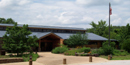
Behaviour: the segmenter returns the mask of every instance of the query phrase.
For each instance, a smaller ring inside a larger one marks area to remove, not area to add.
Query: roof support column
[[[38,50],[40,53],[41,49],[41,38],[39,41],[39,48]]]
[[[63,43],[64,39],[60,39],[60,44],[65,44]]]

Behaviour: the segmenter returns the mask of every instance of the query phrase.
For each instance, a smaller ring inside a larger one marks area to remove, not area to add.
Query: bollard
[[[30,55],[29,65],[32,65],[32,56]]]
[[[111,56],[109,54],[108,56],[108,60],[111,60]]]
[[[63,59],[63,64],[66,64],[66,58]]]
[[[111,60],[112,59],[112,55],[110,55],[112,54],[108,55],[108,60]]]
[[[89,62],[92,62],[92,56],[90,54],[89,58]]]

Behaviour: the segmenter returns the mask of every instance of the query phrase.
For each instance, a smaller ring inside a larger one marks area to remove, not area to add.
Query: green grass
[[[130,60],[130,54],[129,54],[125,56],[114,56],[113,54],[112,59],[113,60]],[[108,56],[103,55],[99,56],[106,59],[108,59]]]

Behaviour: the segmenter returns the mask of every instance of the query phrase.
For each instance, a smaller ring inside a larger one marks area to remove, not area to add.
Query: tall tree
[[[125,48],[127,48],[128,46],[126,46],[130,44],[128,40],[130,40],[130,24],[127,24],[126,26],[121,27],[121,30],[119,31],[119,34],[117,39],[119,40],[121,48],[125,49]],[[129,49],[130,50],[130,49]],[[130,51],[129,52],[130,52]]]
[[[108,38],[108,28],[109,30],[107,23],[106,25],[106,21],[101,20],[97,22],[99,23],[97,24],[92,21],[92,22],[89,24],[93,27],[87,30],[89,32],[91,32],[101,36]],[[112,25],[111,27],[111,32],[112,30]]]
[[[22,28],[17,26],[17,23],[15,23],[13,27],[7,27],[6,32],[6,33],[3,37],[3,44],[2,48],[6,50],[6,51],[10,51],[14,53],[17,53],[18,56],[19,53],[23,53],[27,51],[31,51],[31,47],[37,47],[38,45],[38,43],[36,41],[39,39],[35,36],[29,36],[31,33],[32,32],[28,30],[28,25],[23,25],[23,27]]]

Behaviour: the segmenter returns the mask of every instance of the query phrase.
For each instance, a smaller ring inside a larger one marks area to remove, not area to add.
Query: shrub
[[[105,46],[101,49],[103,49],[103,54],[106,55],[113,54],[113,50],[115,50],[110,46]]]
[[[121,55],[121,51],[120,50],[116,50],[116,48],[113,52],[113,56],[114,55],[118,56]]]
[[[124,56],[128,54],[128,52],[126,51],[114,50],[113,53],[113,55],[120,56]]]
[[[115,43],[116,42],[111,42],[109,46],[108,44],[108,41],[104,42],[102,45],[102,47],[101,47],[97,50],[98,49],[90,51],[93,53],[91,54],[96,54],[96,53],[100,55],[106,55],[113,54]]]
[[[53,52],[51,53],[57,53],[55,54],[59,53],[63,53],[68,50],[68,48],[63,46],[64,47],[57,47],[51,51]]]
[[[30,57],[30,55],[32,56],[32,60],[35,61],[36,61],[36,59],[40,56],[38,54],[30,53],[32,54],[26,54],[22,55],[23,60],[25,61],[29,61]]]
[[[91,51],[92,54],[96,54],[103,55],[104,54],[104,50],[101,48],[97,49],[95,49]]]
[[[78,49],[72,49],[74,50],[69,50],[63,53],[66,55],[73,55],[74,56],[76,52],[79,53],[83,52],[82,51]]]
[[[88,47],[84,47],[78,50],[81,50],[79,51],[86,53],[90,52],[91,49]]]
[[[107,41],[105,42],[104,42],[101,48],[102,50],[103,48],[102,53],[102,54],[106,55],[113,54],[115,43],[116,42],[111,42],[109,46],[108,43],[108,41]]]

